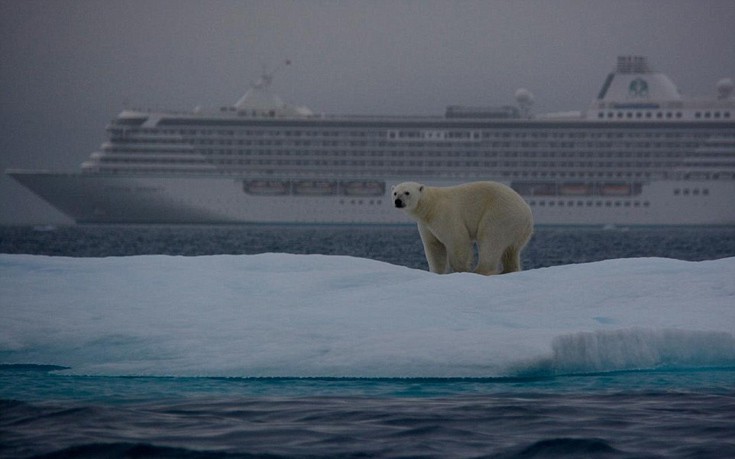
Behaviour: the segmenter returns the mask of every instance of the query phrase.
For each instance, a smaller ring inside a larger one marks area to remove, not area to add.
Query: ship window
[[[695,114],[695,118],[697,118],[697,119],[701,118],[701,112],[696,112]]]
[[[730,112],[725,112],[724,115],[725,118],[730,118]]]

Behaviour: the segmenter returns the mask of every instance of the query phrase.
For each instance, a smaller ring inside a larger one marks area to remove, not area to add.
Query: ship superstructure
[[[173,113],[125,110],[107,126],[108,140],[81,165],[81,172],[68,174],[32,171],[9,171],[12,176],[79,222],[130,223],[410,223],[403,213],[391,209],[390,188],[401,181],[417,181],[436,186],[479,180],[495,180],[511,185],[531,204],[537,224],[586,225],[624,225],[735,224],[735,104],[732,79],[720,80],[716,96],[705,99],[684,98],[668,76],[651,70],[645,58],[625,55],[605,80],[597,97],[586,111],[533,115],[533,96],[526,90],[516,91],[516,105],[499,107],[449,106],[443,116],[331,116],[312,113],[308,108],[288,105],[270,91],[272,75],[261,77],[237,103],[214,112]]]

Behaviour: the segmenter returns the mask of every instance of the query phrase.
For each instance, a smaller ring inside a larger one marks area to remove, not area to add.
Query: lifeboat
[[[630,184],[624,183],[606,183],[601,185],[601,194],[604,196],[630,196],[632,193],[632,189]]]
[[[313,196],[323,196],[335,194],[337,187],[336,182],[328,181],[301,181],[294,184],[294,194],[298,195]]]
[[[342,191],[345,195],[350,196],[365,197],[382,196],[385,192],[385,183],[377,181],[349,181],[341,183]]]
[[[247,181],[243,183],[244,192],[245,191],[250,194],[257,195],[275,196],[280,195],[285,195],[289,193],[289,182],[280,181],[258,180],[254,181]]]
[[[582,183],[565,183],[560,186],[559,191],[561,195],[568,196],[588,196],[592,194],[592,186],[588,184]]]

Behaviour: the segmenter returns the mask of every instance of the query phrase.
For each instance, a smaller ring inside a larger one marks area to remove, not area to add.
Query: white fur
[[[530,208],[522,198],[508,186],[495,182],[476,182],[450,187],[432,187],[413,182],[405,182],[393,187],[394,205],[416,220],[424,248],[430,271],[435,273],[462,272],[472,271],[473,255],[473,243],[477,243],[478,259],[474,272],[486,275],[521,271],[520,252],[531,237],[533,230],[533,218]]]

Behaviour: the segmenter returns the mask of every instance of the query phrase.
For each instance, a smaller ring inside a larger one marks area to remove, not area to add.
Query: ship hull
[[[400,180],[344,180],[306,182],[287,179],[250,180],[245,178],[196,176],[186,177],[103,175],[22,171],[12,171],[9,175],[79,223],[158,224],[276,223],[281,224],[411,224],[411,220],[392,205],[391,187]],[[519,190],[533,210],[535,224],[541,225],[735,225],[735,184],[731,181],[661,181],[627,184],[577,184],[573,186],[554,184],[554,194],[533,191],[524,183],[504,182]],[[444,186],[459,183],[451,180],[440,181],[415,179],[428,185]]]

